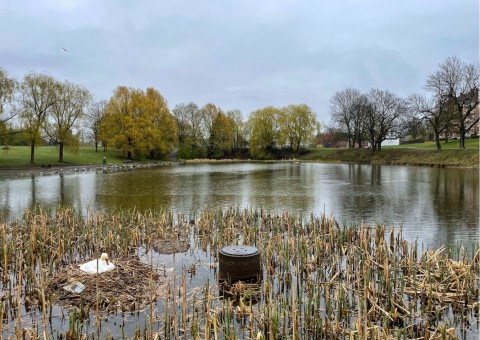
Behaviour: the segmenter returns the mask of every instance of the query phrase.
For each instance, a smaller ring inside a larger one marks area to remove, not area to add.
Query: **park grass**
[[[435,141],[426,141],[423,143],[407,144],[395,146],[389,146],[383,148],[406,149],[436,149],[436,145]],[[477,149],[478,151],[479,145],[479,138],[469,138],[465,140],[465,149]],[[450,140],[446,143],[442,141],[441,144],[442,149],[459,149],[459,140]]]
[[[66,148],[64,151],[64,162],[58,162],[59,152],[58,148],[54,146],[40,146],[35,149],[35,164],[30,164],[30,146],[11,146],[7,153],[4,149],[0,156],[0,169],[17,169],[41,167],[50,165],[54,167],[59,166],[100,166],[105,155],[108,164],[122,164],[126,158],[117,150],[110,150],[103,152],[100,148],[97,153],[93,146],[81,146],[76,154]]]
[[[408,145],[408,147],[385,147],[380,151],[373,152],[369,149],[328,148],[315,148],[309,149],[309,152],[299,157],[300,160],[305,161],[331,162],[352,163],[382,164],[391,165],[412,165],[442,167],[454,167],[479,168],[479,152],[478,147],[474,147],[470,141],[466,150],[458,150],[458,141],[455,148],[445,148],[439,151],[435,149],[435,144],[429,144],[434,147],[427,147],[423,144],[422,147],[415,147],[419,144]],[[451,142],[446,145],[452,146],[455,143]]]

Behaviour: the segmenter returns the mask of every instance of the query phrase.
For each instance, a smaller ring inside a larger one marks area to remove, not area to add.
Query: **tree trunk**
[[[59,162],[63,162],[64,149],[64,145],[63,143],[59,143]]]
[[[127,152],[127,159],[130,160],[132,159],[132,154],[130,150]]]
[[[440,141],[440,134],[439,132],[435,130],[435,138],[436,146],[437,150],[441,150],[442,149]]]
[[[35,143],[33,140],[31,143],[31,150],[30,163],[32,164],[36,163],[34,162],[35,148]]]
[[[463,125],[460,129],[460,144],[459,146],[460,150],[464,150],[465,148],[465,137],[466,133],[464,128]]]
[[[98,152],[98,142],[95,142],[95,152]]]

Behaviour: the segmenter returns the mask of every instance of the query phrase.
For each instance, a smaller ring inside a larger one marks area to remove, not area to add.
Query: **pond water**
[[[203,209],[220,209],[228,207],[263,209],[269,211],[285,211],[307,216],[312,213],[319,217],[322,213],[333,216],[341,223],[371,224],[384,223],[388,227],[402,227],[404,236],[409,241],[416,240],[425,247],[437,247],[442,244],[453,245],[460,243],[468,246],[479,238],[479,177],[478,170],[348,164],[290,163],[242,163],[238,164],[178,164],[132,170],[66,171],[62,174],[34,175],[27,177],[0,177],[0,214],[6,221],[20,218],[26,208],[56,209],[59,205],[71,205],[84,214],[90,211],[110,212],[125,209],[135,209],[140,211],[163,210],[193,214]]]

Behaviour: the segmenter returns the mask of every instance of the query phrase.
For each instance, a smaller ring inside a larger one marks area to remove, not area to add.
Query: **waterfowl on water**
[[[106,253],[102,253],[99,259],[98,260],[96,259],[85,263],[81,265],[80,266],[80,270],[84,271],[85,272],[93,274],[97,273],[101,273],[113,270],[115,266],[111,261],[110,263],[109,258]],[[98,267],[97,269],[97,265],[98,263]]]

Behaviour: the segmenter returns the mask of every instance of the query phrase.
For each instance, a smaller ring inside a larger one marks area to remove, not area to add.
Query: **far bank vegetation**
[[[476,65],[463,62],[455,57],[449,57],[438,66],[438,70],[427,77],[424,88],[425,93],[415,93],[404,99],[386,89],[371,89],[365,93],[352,88],[337,91],[331,98],[329,111],[331,120],[329,124],[318,122],[316,113],[307,103],[291,104],[284,107],[267,106],[253,111],[245,118],[240,110],[223,110],[212,102],[201,106],[193,102],[176,104],[170,109],[166,99],[155,88],[139,89],[121,85],[117,87],[109,99],[94,101],[90,92],[82,86],[66,81],[62,82],[46,74],[29,73],[20,81],[10,77],[5,70],[0,69],[0,143],[7,152],[10,146],[30,146],[30,164],[35,164],[35,148],[41,145],[58,146],[58,162],[70,162],[64,158],[64,148],[71,157],[83,146],[93,146],[98,153],[118,149],[127,160],[196,159],[202,158],[217,159],[287,159],[301,156],[307,150],[321,145],[325,147],[366,148],[378,153],[387,140],[434,140],[436,149],[442,149],[442,143],[458,138],[458,149],[465,149],[465,139],[478,137],[479,107],[479,70]]]

